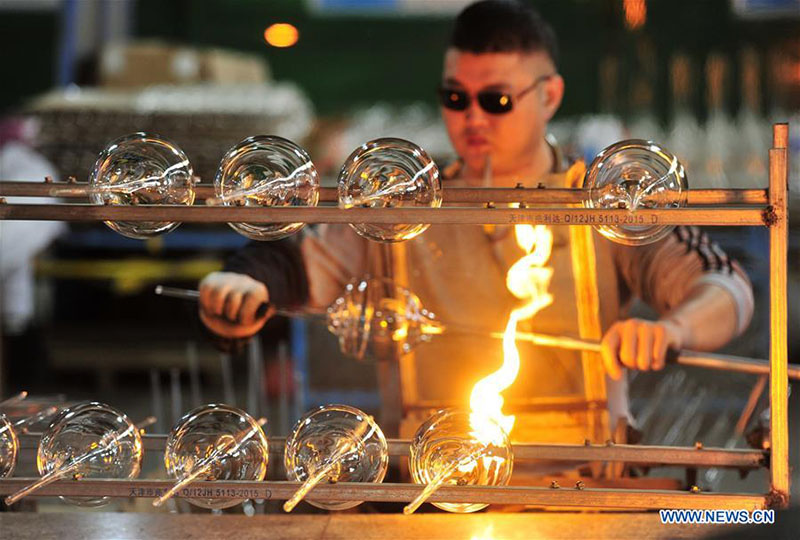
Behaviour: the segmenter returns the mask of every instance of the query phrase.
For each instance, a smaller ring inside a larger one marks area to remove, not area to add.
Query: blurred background
[[[0,0],[0,48],[3,52],[0,92],[0,179],[42,181],[44,176],[85,181],[99,152],[114,138],[136,131],[153,131],[179,144],[204,182],[211,182],[224,152],[246,137],[257,134],[281,135],[308,149],[326,185],[333,185],[341,163],[359,144],[380,136],[403,137],[418,143],[443,164],[454,157],[434,98],[452,20],[467,0]],[[144,241],[126,239],[100,224],[33,224],[18,230],[2,222],[3,366],[1,396],[25,389],[48,399],[98,399],[118,406],[134,417],[157,414],[157,431],[166,432],[181,413],[200,403],[223,400],[270,417],[272,434],[285,434],[300,414],[316,404],[342,402],[374,411],[380,406],[374,366],[340,356],[335,338],[321,325],[274,317],[259,340],[241,355],[220,355],[200,334],[194,305],[153,295],[157,283],[191,288],[247,240],[225,226],[183,225],[171,234]],[[566,95],[550,130],[570,154],[590,160],[601,148],[628,136],[662,142],[684,161],[692,187],[765,188],[772,121],[791,122],[790,185],[800,191],[800,0],[531,0],[558,33]],[[671,367],[665,373],[633,376],[631,392],[646,444],[747,446],[736,426],[756,379]],[[725,350],[762,359],[768,355],[767,232],[760,229],[718,228],[712,236],[747,268],[756,289],[756,315],[749,331]],[[790,244],[790,359],[800,363],[800,318],[797,222],[793,222]],[[791,397],[793,463],[797,463],[799,397]],[[734,485],[739,480],[705,470],[710,488]],[[763,393],[747,427],[757,429],[767,404]]]

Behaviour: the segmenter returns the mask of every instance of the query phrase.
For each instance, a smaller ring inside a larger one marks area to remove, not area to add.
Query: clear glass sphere
[[[192,472],[193,467],[216,451],[221,455],[200,478],[204,480],[232,480],[261,481],[266,477],[269,455],[268,441],[258,422],[241,409],[223,404],[209,404],[190,411],[180,419],[168,436],[164,458],[168,476],[177,479]],[[239,504],[246,499],[205,498],[186,498],[194,505],[210,509],[223,509]]]
[[[338,337],[341,351],[358,359],[363,359],[369,344],[380,346],[392,343],[400,344],[404,352],[408,352],[421,341],[428,341],[432,335],[441,334],[445,329],[435,318],[433,314],[424,309],[418,297],[407,289],[395,284],[392,280],[384,278],[366,278],[349,282],[342,296],[336,299],[327,309],[327,322],[329,331]]]
[[[215,180],[215,191],[218,199],[222,204],[232,206],[258,206],[267,207],[316,206],[319,198],[319,177],[316,169],[306,151],[289,140],[275,136],[255,136],[243,140],[225,155],[220,163]],[[261,224],[239,223],[228,223],[232,228],[241,234],[255,240],[275,240],[286,237],[299,231],[305,223],[265,223]]]
[[[17,457],[19,449],[19,441],[14,428],[13,424],[5,414],[0,414],[0,478],[10,477],[13,473],[17,462]]]
[[[336,462],[327,478],[333,482],[382,482],[388,466],[388,446],[382,431],[373,418],[357,408],[344,405],[325,405],[311,411],[299,420],[287,441],[284,456],[284,462],[288,480],[302,482],[321,468],[327,466],[333,458]],[[360,505],[361,501],[330,502],[308,501],[314,506],[330,510],[342,510]]]
[[[139,476],[143,454],[142,439],[139,431],[125,414],[106,404],[95,402],[85,402],[64,409],[55,417],[44,432],[38,448],[37,467],[41,476],[70,465],[75,461],[81,461],[71,478],[90,478],[133,479]],[[61,497],[65,501],[82,506],[102,506],[108,502],[108,497]]]
[[[382,138],[365,143],[354,151],[345,161],[340,172],[338,182],[338,198],[340,208],[389,208],[400,207],[439,208],[443,199],[438,167],[423,149],[411,142],[395,138]],[[406,224],[352,223],[352,227],[362,236],[368,239],[381,242],[397,242],[412,239],[426,230],[430,224]]]
[[[583,188],[589,188],[589,198],[583,205],[590,208],[637,210],[635,209],[654,209],[677,208],[685,206],[688,196],[688,182],[685,169],[675,156],[658,144],[650,141],[632,139],[619,142],[607,147],[598,154],[587,170]],[[611,225],[601,225],[596,227],[599,232],[613,241],[628,245],[643,245],[658,241],[670,233],[674,226],[649,223],[641,216],[634,213],[627,218],[630,222]]]
[[[193,172],[187,156],[177,145],[159,136],[140,132],[119,138],[109,144],[100,154],[94,165],[89,178],[90,198],[94,204],[117,205],[157,204],[162,205],[192,205],[195,198]],[[107,225],[118,233],[131,238],[144,239],[174,230],[180,222],[140,222],[106,221]]]
[[[513,450],[508,438],[500,427],[495,423],[490,442],[482,441],[476,436],[474,426],[467,411],[446,409],[437,412],[419,427],[411,443],[409,465],[411,476],[415,483],[428,484],[444,469],[461,463],[445,481],[443,485],[485,485],[490,486],[507,485],[510,480],[513,469]],[[463,513],[474,512],[485,508],[489,504],[475,503],[432,503],[439,508],[451,512]],[[470,453],[478,451],[480,456],[473,460],[464,460]],[[484,418],[482,422],[491,421]]]

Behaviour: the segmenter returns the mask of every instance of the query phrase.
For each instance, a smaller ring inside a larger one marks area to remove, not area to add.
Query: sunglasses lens
[[[468,107],[468,97],[465,91],[449,89],[444,89],[440,89],[439,93],[442,106],[448,109],[462,111]]]
[[[511,97],[508,93],[486,91],[478,93],[478,101],[481,107],[488,113],[497,114],[506,113],[512,109],[512,102]]]

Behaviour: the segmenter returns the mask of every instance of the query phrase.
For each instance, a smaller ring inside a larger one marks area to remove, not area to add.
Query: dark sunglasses
[[[477,92],[476,97],[479,105],[483,111],[492,114],[503,114],[512,110],[513,106],[513,100],[519,99],[534,89],[541,83],[555,76],[554,74],[540,76],[530,86],[522,90],[514,96],[510,93],[496,90],[484,90]],[[447,109],[457,111],[464,111],[469,107],[472,99],[469,93],[462,89],[443,87],[438,88],[439,98],[442,106]]]

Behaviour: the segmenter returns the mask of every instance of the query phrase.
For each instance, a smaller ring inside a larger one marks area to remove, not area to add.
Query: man
[[[489,177],[494,187],[532,186],[565,187],[567,163],[546,136],[547,124],[559,108],[565,83],[558,73],[555,37],[549,26],[531,9],[520,3],[500,0],[484,0],[467,7],[456,20],[450,47],[446,51],[440,92],[443,120],[460,161],[446,170],[444,187],[479,186]],[[668,348],[708,350],[721,346],[747,326],[752,313],[752,293],[746,275],[697,229],[679,228],[664,241],[638,248],[619,246],[595,234],[594,239],[601,296],[599,317],[605,331],[602,343],[602,359],[609,378],[609,406],[613,417],[628,416],[624,369],[657,370],[663,368]],[[299,254],[288,243],[252,246],[233,258],[226,271],[209,275],[201,283],[200,318],[214,333],[231,338],[250,336],[262,326],[267,316],[255,317],[260,302],[299,303],[322,307],[339,295],[346,282],[370,271],[369,244],[346,226],[324,225],[304,236]],[[403,281],[446,326],[475,328],[488,332],[501,330],[519,301],[505,287],[506,270],[525,253],[516,245],[511,227],[432,225],[423,235],[392,248],[402,251]],[[412,376],[420,402],[467,405],[472,384],[500,366],[503,355],[501,343],[484,335],[451,332],[416,348]],[[519,344],[523,363],[517,381],[505,394],[511,398],[570,396],[582,394],[581,362],[578,353]],[[549,265],[555,270],[548,290],[556,300],[529,320],[521,322],[519,329],[554,334],[577,334],[577,314],[569,227],[552,227],[554,239]],[[644,299],[661,315],[658,320],[623,319],[633,297]]]

